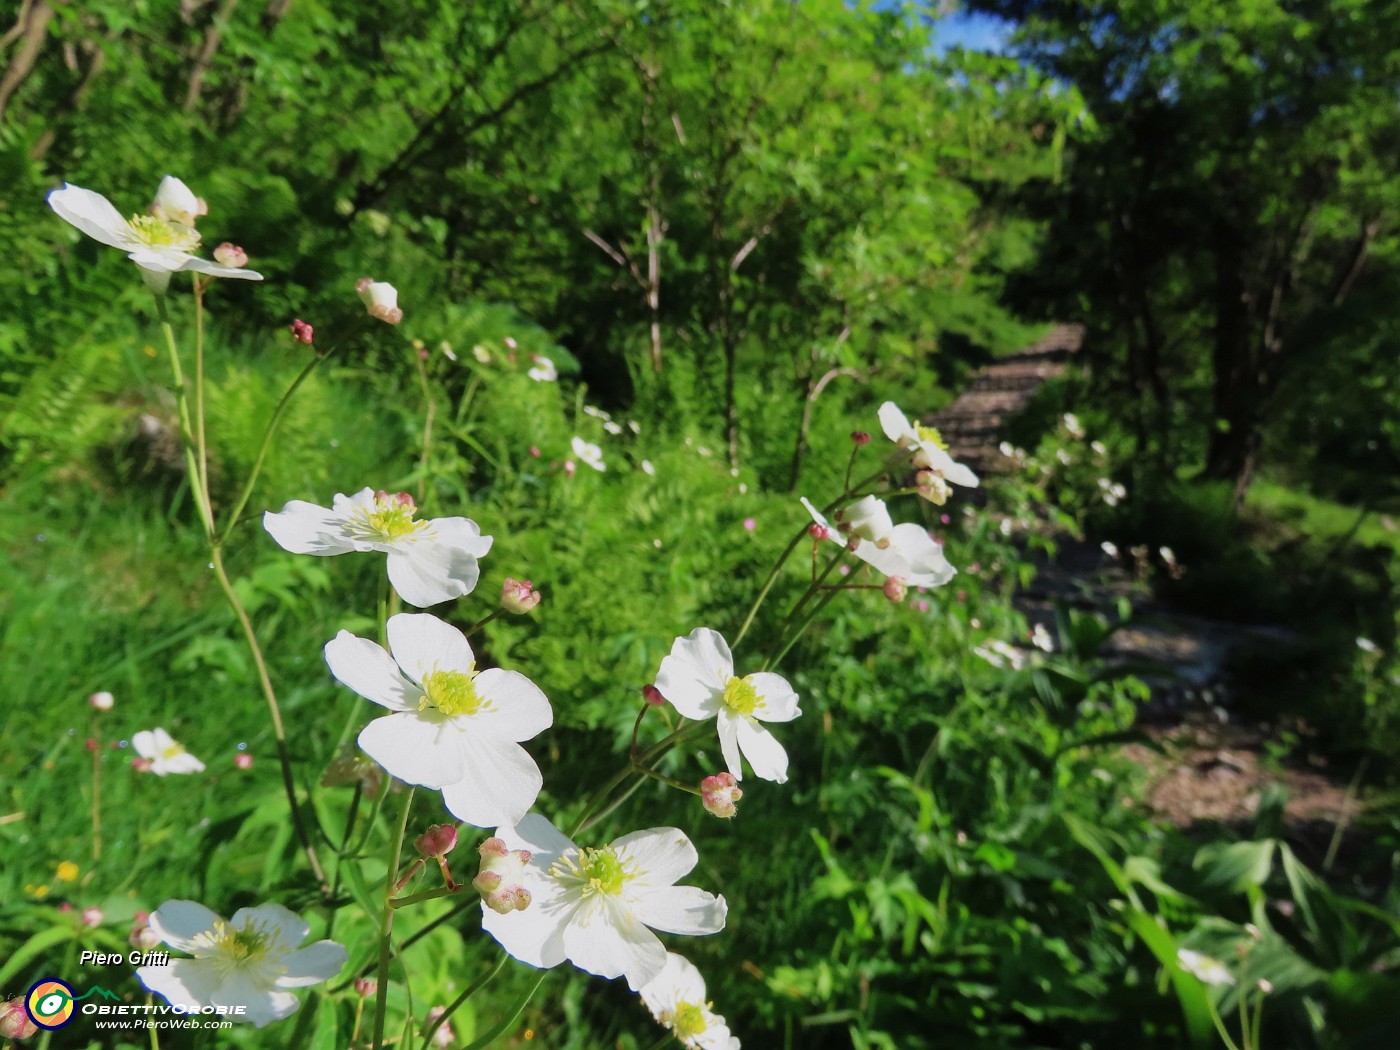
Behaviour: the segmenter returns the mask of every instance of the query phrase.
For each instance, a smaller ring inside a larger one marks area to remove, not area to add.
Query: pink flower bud
[[[365,999],[373,998],[377,993],[378,987],[378,983],[376,979],[368,977],[359,977],[353,983],[353,987],[356,994]]]
[[[432,1040],[433,1046],[441,1048],[451,1048],[456,1042],[456,1036],[449,1021],[443,1021],[435,1031]],[[429,1010],[427,1016],[427,1020],[430,1025],[446,1013],[446,1008],[442,1006],[436,1006]]]
[[[103,691],[91,694],[88,699],[89,705],[96,710],[104,712],[112,710],[114,706],[114,698],[111,692]]]
[[[882,588],[887,599],[893,603],[903,603],[907,594],[907,585],[905,579],[898,577],[887,577]]]
[[[241,770],[247,770],[251,768],[253,764],[253,756],[246,753],[237,753],[234,758],[234,763],[237,768]]]
[[[372,317],[391,325],[397,325],[402,321],[404,314],[397,304],[397,290],[391,284],[375,281],[371,278],[362,278],[356,282],[356,291]]]
[[[152,761],[148,759],[140,757],[136,757],[131,760],[131,765],[134,772],[141,773],[148,773],[152,768]]]
[[[502,915],[527,908],[531,901],[531,893],[523,886],[525,865],[530,861],[531,853],[525,850],[508,850],[504,841],[492,836],[478,848],[481,860],[479,873],[471,884],[478,891],[487,907]]]
[[[542,596],[532,588],[532,582],[528,580],[517,580],[512,577],[503,581],[501,600],[501,607],[510,613],[519,614],[527,613],[540,603]]]
[[[298,319],[291,324],[290,329],[291,333],[296,341],[305,345],[312,345],[314,340],[314,327],[302,320]]]
[[[539,458],[541,455],[541,450],[536,446],[531,446],[528,451],[530,456],[534,458]]]
[[[85,743],[86,749],[91,752],[97,752],[100,748],[99,741],[94,738],[88,738]]]
[[[515,339],[508,336],[503,339],[503,344],[511,351],[518,349],[518,345]]]
[[[659,707],[663,706],[668,702],[666,698],[654,684],[647,684],[642,687],[641,693],[645,702],[654,707]]]
[[[752,532],[756,530],[756,520],[752,517],[746,517],[743,521],[743,526],[746,531]]]
[[[860,431],[855,431],[851,433],[851,439],[856,446],[861,447],[868,445],[871,440],[871,436],[868,432]]]
[[[91,906],[83,910],[81,914],[81,920],[83,925],[94,928],[100,926],[104,919],[104,913],[99,907]]]
[[[235,268],[242,268],[247,266],[249,259],[243,248],[228,242],[223,242],[213,250],[213,257],[220,265]]]
[[[431,825],[427,831],[418,837],[415,841],[415,847],[424,858],[437,858],[445,855],[454,849],[457,843],[457,831],[453,825]]]
[[[38,1032],[38,1028],[29,1016],[22,997],[0,1003],[0,1037],[16,1040],[28,1039]]]
[[[573,460],[565,460],[563,467],[567,478],[573,478],[576,472],[576,465]]]
[[[828,527],[814,522],[808,529],[809,534],[815,541],[823,541],[828,539],[831,534]]]
[[[127,940],[133,947],[143,951],[151,951],[162,943],[161,938],[148,925],[149,913],[142,911],[137,911]]]
[[[700,784],[702,802],[706,810],[715,816],[727,819],[734,817],[737,812],[737,802],[742,798],[743,792],[737,785],[736,778],[728,772],[722,772],[703,779]]]

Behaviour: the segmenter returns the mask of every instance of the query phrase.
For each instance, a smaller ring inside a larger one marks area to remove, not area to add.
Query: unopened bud
[[[96,710],[104,712],[112,710],[114,706],[114,698],[112,692],[102,691],[91,694],[88,699],[89,705]]]
[[[143,951],[148,951],[152,950],[162,943],[161,939],[149,925],[149,913],[142,911],[137,911],[127,940],[133,947]]]
[[[148,759],[140,757],[136,757],[131,760],[131,765],[134,772],[141,773],[151,772],[152,767],[152,761]]]
[[[916,477],[916,487],[919,496],[931,503],[941,506],[946,503],[951,493],[951,489],[947,481],[939,474],[931,470],[924,469],[917,472]]]
[[[715,816],[727,819],[735,816],[737,812],[737,802],[742,798],[743,792],[737,785],[736,779],[730,772],[722,772],[703,779],[700,784],[701,798],[705,809]]]
[[[439,1048],[451,1048],[456,1042],[456,1036],[449,1021],[444,1020],[435,1030],[432,1039],[432,1045]],[[428,1010],[427,1021],[429,1025],[435,1022],[447,1012],[445,1007],[437,1006]]]
[[[313,326],[300,319],[296,319],[290,327],[291,333],[296,341],[305,345],[312,345],[314,341],[314,330]]]
[[[662,707],[668,702],[666,697],[662,694],[656,686],[652,684],[645,684],[641,690],[644,701],[648,704],[654,707]]]
[[[368,977],[359,977],[353,983],[353,987],[356,994],[365,999],[373,998],[377,993],[378,987],[378,983],[376,979]]]
[[[1269,980],[1260,978],[1257,984],[1257,986],[1260,992],[1266,995],[1273,993],[1274,987]]]
[[[251,768],[253,764],[253,756],[246,753],[237,753],[234,758],[234,763],[237,768],[241,770],[247,770]]]
[[[104,919],[104,912],[99,908],[94,905],[83,910],[81,914],[81,920],[83,925],[94,928],[100,926]]]
[[[860,431],[855,431],[851,433],[851,439],[856,446],[861,447],[868,445],[871,440],[871,436],[868,432]]]
[[[509,850],[503,840],[492,836],[479,847],[481,861],[479,873],[472,883],[488,908],[502,915],[527,908],[531,901],[531,893],[523,886],[525,865],[530,861],[531,853],[525,850]]]
[[[814,522],[808,529],[808,533],[814,540],[821,541],[827,540],[831,534],[829,527]]]
[[[426,858],[440,857],[452,851],[457,843],[457,832],[455,827],[451,825],[433,825],[415,840],[415,847],[422,856]]]
[[[904,602],[907,593],[907,583],[902,577],[887,577],[882,588],[884,594],[889,601],[896,604]]]
[[[403,319],[403,312],[397,305],[397,291],[393,285],[383,282],[377,282],[370,278],[361,278],[356,285],[357,293],[366,306],[371,316],[391,325],[398,325]]]
[[[541,595],[533,589],[532,581],[526,580],[517,580],[512,577],[503,581],[501,600],[501,607],[510,613],[523,614],[530,611],[540,603]]]
[[[22,997],[0,1003],[0,1037],[16,1040],[26,1040],[38,1032],[38,1028],[29,1016]]]
[[[88,738],[85,743],[86,749],[91,752],[97,752],[100,748],[99,741],[94,738]]]
[[[411,514],[416,513],[416,504],[412,495],[406,492],[390,493],[384,490],[379,490],[374,493],[374,499],[381,509],[392,509],[396,507],[407,511]]]
[[[228,242],[223,242],[213,250],[213,257],[220,265],[235,268],[242,268],[247,266],[249,260],[247,254],[243,248]]]

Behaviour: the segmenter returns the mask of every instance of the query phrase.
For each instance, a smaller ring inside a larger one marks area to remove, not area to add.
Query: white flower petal
[[[180,753],[164,759],[164,772],[176,774],[192,774],[204,771],[206,767],[203,762],[187,751],[181,751]]]
[[[770,672],[757,672],[746,677],[761,699],[753,712],[754,717],[765,722],[781,723],[793,720],[801,714],[798,704],[798,696],[784,677]]]
[[[659,939],[629,911],[613,899],[593,897],[585,904],[578,916],[564,929],[563,940],[567,958],[582,970],[610,979],[626,975],[629,986],[635,992],[653,979],[664,968],[666,952]],[[586,908],[594,913],[586,919],[583,914]]]
[[[300,500],[292,500],[285,504],[281,512],[265,512],[263,519],[264,528],[283,549],[293,553],[327,556],[342,554],[357,549],[345,533],[343,514]]]
[[[149,917],[148,923],[152,931],[166,944],[181,951],[192,954],[194,937],[211,929],[221,917],[200,903],[188,900],[175,899],[163,902]]]
[[[742,715],[737,715],[727,707],[721,707],[718,713],[717,728],[722,754],[728,771],[738,780],[743,780],[742,764],[738,742],[738,724],[745,721]]]
[[[288,1017],[300,1007],[299,1000],[289,991],[266,989],[249,974],[235,971],[223,980],[209,1000],[213,1005],[246,1008],[235,1019],[261,1028],[272,1022]]]
[[[427,717],[416,713],[402,712],[375,719],[359,733],[358,745],[388,772],[406,783],[437,789],[459,782],[465,774],[465,760],[459,737],[461,731],[449,721]]]
[[[539,892],[538,884],[530,883],[532,899],[527,909],[502,915],[482,905],[482,929],[496,940],[506,952],[514,958],[536,968],[547,969],[559,965],[567,957],[563,934],[578,907],[576,903],[556,894],[552,896]]]
[[[325,659],[332,675],[341,683],[366,699],[394,711],[416,711],[423,692],[405,681],[396,664],[387,652],[376,643],[343,630],[324,647]]]
[[[755,722],[741,718],[735,720],[739,747],[752,768],[755,775],[762,779],[782,784],[787,780],[788,757],[785,750],[767,729]]]
[[[108,246],[129,251],[140,244],[127,221],[105,197],[95,192],[66,183],[61,189],[55,190],[48,195],[48,203],[59,216],[90,237]]]
[[[513,825],[522,820],[535,802],[543,783],[542,776],[532,757],[518,744],[469,730],[462,738],[465,753],[464,776],[458,782],[442,787],[443,801],[449,811],[459,819],[478,827],[492,827],[503,824]]]
[[[917,440],[917,435],[907,417],[899,407],[892,401],[885,401],[878,410],[878,416],[883,431],[886,437],[902,447],[906,447],[906,443],[911,439]]]
[[[614,840],[611,844],[618,852],[619,859],[632,862],[636,877],[635,883],[645,887],[660,887],[672,885],[693,869],[698,861],[698,853],[686,835],[675,827],[656,827],[626,834]]]
[[[135,732],[131,739],[132,746],[139,756],[146,759],[154,759],[159,751],[156,742],[155,732],[148,730]]]
[[[146,966],[138,968],[135,973],[147,990],[159,995],[172,1005],[194,1010],[211,1002],[222,979],[217,969],[203,964],[197,959],[177,959],[160,966]]]
[[[404,602],[419,608],[427,608],[465,595],[475,589],[480,573],[477,558],[464,549],[434,542],[430,538],[415,536],[411,543],[405,542],[388,549],[387,571],[391,583]]]
[[[410,678],[421,683],[425,677],[435,671],[453,671],[466,674],[474,669],[475,658],[470,644],[461,630],[430,614],[418,613],[405,613],[392,616],[387,623],[387,635],[391,654],[399,666]]]
[[[231,279],[238,279],[254,281],[260,281],[264,278],[259,272],[244,268],[227,267],[192,255],[187,255],[179,268],[182,271],[196,271],[207,275]]]
[[[652,890],[632,903],[633,914],[649,927],[664,932],[683,935],[710,935],[724,929],[727,915],[727,903],[724,898],[692,886],[669,886]]]
[[[978,487],[980,483],[978,476],[970,469],[964,465],[950,460],[950,464],[943,470],[943,476],[948,482],[965,487]]]
[[[673,952],[668,952],[666,962],[660,974],[639,991],[640,997],[658,1021],[662,1014],[671,1013],[680,1002],[704,1003],[706,994],[705,982],[698,969],[684,957]]]
[[[727,644],[719,633],[709,628],[696,628],[687,637],[675,639],[670,655],[663,659],[655,683],[657,689],[685,717],[700,720],[713,717],[720,706],[724,689],[733,674],[733,658]]]
[[[275,981],[277,988],[292,988],[309,986],[321,983],[338,975],[348,960],[348,953],[345,947],[331,940],[322,940],[296,951],[291,952],[281,959],[280,964],[285,970]]]
[[[506,740],[521,741],[533,738],[553,724],[552,707],[542,690],[521,673],[502,669],[488,669],[480,673],[473,681],[479,697],[491,704],[472,717],[472,726],[481,725],[493,734]],[[514,823],[514,821],[494,821],[490,823]]]

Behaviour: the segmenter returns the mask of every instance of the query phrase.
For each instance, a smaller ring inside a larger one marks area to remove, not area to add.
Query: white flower
[[[238,910],[229,922],[201,904],[187,900],[168,900],[149,916],[150,929],[166,944],[195,958],[174,960],[165,965],[140,967],[135,973],[147,989],[165,998],[171,1004],[193,1011],[203,1007],[244,1007],[244,1012],[226,1014],[229,1019],[261,1027],[291,1015],[301,1004],[290,990],[319,984],[337,975],[348,960],[344,946],[326,939],[299,949],[310,928],[288,908],[272,903]]]
[[[208,208],[206,202],[199,198],[179,179],[172,176],[165,176],[159,185],[151,210],[159,218],[191,227],[196,225],[197,219],[208,214]]]
[[[898,577],[910,586],[927,588],[944,585],[956,575],[956,570],[948,562],[941,547],[922,526],[911,523],[893,525],[884,503],[874,496],[869,496],[838,513],[838,524],[855,544],[853,553],[885,577]],[[826,524],[808,503],[808,508],[820,524]]]
[[[641,461],[640,466],[644,473],[650,476],[655,476],[656,470],[653,464],[648,460],[645,459]]]
[[[684,638],[676,638],[669,656],[663,659],[654,684],[683,717],[698,720],[716,718],[722,753],[732,776],[742,780],[741,752],[759,778],[783,784],[787,779],[788,757],[784,748],[759,722],[788,722],[799,716],[798,697],[784,677],[763,671],[740,678],[735,676],[731,651],[719,632],[706,628],[697,628]]]
[[[625,976],[632,991],[640,990],[663,972],[667,951],[651,930],[684,935],[709,935],[724,928],[727,909],[725,899],[694,887],[673,885],[694,868],[699,856],[687,836],[675,827],[652,828],[623,835],[602,848],[580,848],[539,814],[529,814],[518,826],[497,828],[496,835],[509,850],[524,849],[532,853],[525,869],[525,885],[532,899],[527,909],[501,914],[483,907],[482,927],[514,958],[538,968],[552,968],[566,959],[587,972],[609,978]]]
[[[604,430],[609,434],[617,437],[623,433],[623,427],[619,424],[610,420],[603,423]]]
[[[976,646],[972,648],[973,653],[996,668],[1001,669],[1009,666],[1014,672],[1024,668],[1028,661],[1027,653],[1001,640],[991,640],[987,646]]]
[[[731,1035],[723,1017],[712,1012],[711,1005],[706,999],[705,983],[697,968],[682,956],[668,951],[665,965],[660,974],[640,990],[640,996],[657,1021],[668,1028],[680,1043],[689,1050],[740,1050],[740,1041]]]
[[[1209,985],[1235,985],[1235,979],[1223,964],[1210,957],[1188,949],[1182,948],[1177,951],[1177,958],[1182,969]]]
[[[150,772],[160,776],[168,774],[191,774],[205,770],[204,764],[173,739],[163,728],[158,727],[153,730],[145,730],[135,733],[132,738],[132,744],[139,756],[150,761]]]
[[[1032,644],[1037,648],[1045,652],[1049,653],[1054,651],[1054,642],[1050,634],[1043,623],[1036,623],[1032,632],[1031,637]]]
[[[883,501],[872,495],[864,498],[848,506],[838,513],[837,518],[846,534],[874,543],[879,543],[887,539],[894,526],[886,505]]]
[[[371,316],[391,325],[398,325],[402,320],[404,315],[397,303],[397,289],[387,282],[377,282],[367,277],[357,280],[356,291]]]
[[[892,400],[880,405],[878,413],[883,433],[901,448],[911,453],[915,467],[930,469],[941,475],[949,482],[966,487],[976,487],[979,483],[977,476],[965,466],[954,461],[948,452],[948,448],[936,429],[912,423]]]
[[[835,526],[828,521],[806,497],[800,497],[800,501],[816,524],[824,530],[824,538],[837,545],[844,547],[846,543]]]
[[[580,436],[574,436],[571,440],[571,447],[575,456],[587,465],[600,472],[606,471],[606,466],[602,458],[601,450],[598,445],[584,441]]]
[[[557,366],[551,359],[540,355],[530,355],[533,366],[526,372],[528,378],[540,382],[555,382],[558,378]]]
[[[1072,413],[1064,413],[1062,416],[1062,423],[1066,431],[1074,438],[1081,439],[1086,435],[1083,427],[1077,416]]]
[[[1357,637],[1355,641],[1356,646],[1364,652],[1371,654],[1375,654],[1380,652],[1380,647],[1371,640],[1364,637]]]
[[[478,559],[489,553],[493,537],[481,535],[476,523],[462,516],[415,521],[416,507],[409,494],[377,492],[367,487],[349,497],[337,493],[330,509],[299,500],[289,501],[280,513],[265,512],[263,525],[281,547],[291,552],[327,556],[350,552],[382,551],[388,554],[387,570],[390,581],[403,600],[421,609],[471,593],[479,579]]]
[[[533,805],[542,784],[540,770],[519,742],[530,739],[552,725],[552,708],[542,691],[519,672],[497,669],[477,671],[470,643],[460,631],[430,614],[393,615],[387,622],[389,654],[374,642],[342,630],[325,648],[325,658],[334,677],[363,697],[394,712],[370,722],[358,736],[358,745],[389,773],[408,783],[442,790],[445,805],[457,818],[479,827],[517,823]]]
[[[129,258],[140,267],[147,284],[158,292],[165,292],[172,272],[193,271],[220,277],[262,281],[261,275],[253,270],[222,266],[191,254],[199,247],[201,237],[191,224],[161,215],[136,215],[127,221],[103,195],[80,187],[66,184],[48,195],[48,203],[60,217],[100,243],[126,251]],[[162,182],[162,192],[174,210],[183,215],[193,194],[180,182],[167,177],[167,181],[178,185],[179,190],[169,189]],[[157,201],[163,214],[170,216],[165,203]]]

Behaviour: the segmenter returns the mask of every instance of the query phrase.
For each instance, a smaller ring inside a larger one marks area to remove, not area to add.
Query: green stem
[[[808,629],[825,607],[840,590],[833,590],[823,591],[821,597],[803,622],[793,631],[788,639],[776,653],[765,660],[761,670],[766,671],[780,662],[787,653]]]
[[[470,997],[495,978],[505,966],[510,956],[502,954],[496,963],[490,970],[468,986],[462,993],[447,1006],[441,1014],[426,1026],[424,1032],[423,1050],[431,1050],[433,1038],[438,1029],[449,1020],[452,1014],[466,1002]]]
[[[100,766],[101,754],[100,750],[95,749],[91,752],[92,758],[92,798],[91,811],[92,833],[92,858],[94,862],[100,861],[101,855],[100,783]],[[92,721],[92,730],[90,738],[94,742],[98,741],[98,721],[97,714],[94,710]]]
[[[195,443],[200,485],[207,498],[210,492],[204,404],[204,343],[203,286],[197,273],[192,273],[192,279],[195,309],[195,369],[194,402]],[[212,522],[212,502],[209,514]]]
[[[541,970],[534,981],[498,1024],[467,1046],[464,1050],[483,1050],[514,1025],[534,994],[548,975],[549,970]]]
[[[737,648],[747,634],[760,607],[776,581],[783,566],[799,545],[804,536],[808,535],[809,524],[801,528],[788,544],[770,571],[764,583],[749,610],[730,648]]]
[[[704,793],[696,786],[668,776],[646,767],[637,767],[637,771],[645,776],[656,780],[690,794],[700,796]]]
[[[1228,1050],[1240,1050],[1231,1038],[1208,991],[1205,997],[1206,1004],[1212,1020],[1219,1034]]]
[[[409,787],[405,794],[396,835],[392,843],[385,885],[385,902],[380,924],[376,1003],[372,1050],[383,1050],[386,1018],[392,931],[394,911],[393,896],[405,835],[415,791],[414,787]]]
[[[214,535],[214,523],[208,503],[207,493],[203,487],[196,457],[194,432],[182,367],[173,329],[168,314],[165,294],[156,294],[158,314],[171,365],[183,451],[189,483],[206,537],[212,542]]]
[[[499,607],[485,617],[468,627],[464,632],[465,636],[469,638],[471,637],[487,624],[500,616],[504,612],[503,608]]]
[[[416,348],[411,348],[425,404],[425,416],[423,436],[423,444],[419,467],[418,504],[421,509],[424,505],[426,486],[429,473],[432,432],[435,413],[435,405],[423,359]]]

